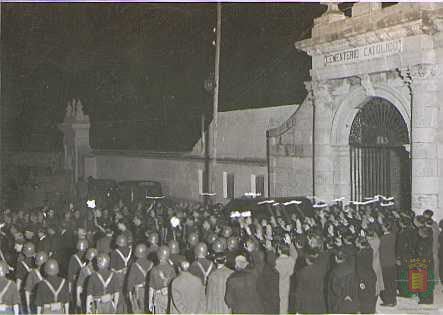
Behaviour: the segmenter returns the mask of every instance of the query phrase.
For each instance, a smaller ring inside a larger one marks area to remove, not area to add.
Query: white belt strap
[[[65,279],[62,279],[62,280],[57,290],[55,290],[53,286],[45,279],[43,280],[51,291],[53,293],[55,302],[59,301],[58,300],[58,296],[60,293],[62,289],[64,284],[65,284]]]
[[[9,279],[7,283],[1,292],[0,293],[0,303],[3,303],[3,298],[5,294],[10,286],[11,282]]]
[[[136,262],[134,263],[141,273],[142,273],[145,278],[147,274],[147,271],[144,270],[139,263]]]
[[[81,260],[76,253],[75,255],[74,253],[74,257],[78,263],[80,267],[81,268],[85,266],[85,263],[81,261]]]
[[[27,265],[25,261],[21,261],[22,265],[23,265],[27,272],[30,272],[31,268]]]
[[[39,281],[42,281],[43,279],[43,278],[39,270],[37,269],[33,269],[33,270]]]
[[[208,270],[205,270],[201,264],[201,263],[197,261],[197,264],[201,271],[202,271],[204,278],[204,285],[206,285],[207,281],[207,279],[209,275],[212,270],[213,266],[213,263],[211,262],[208,268]]]
[[[132,251],[131,247],[129,253],[127,257],[124,256],[122,252],[118,249],[116,249],[116,251],[122,259],[124,262],[126,268],[128,265],[128,263],[131,257]]]
[[[106,290],[112,279],[113,275],[113,273],[111,273],[109,277],[106,280],[106,282],[103,278],[101,274],[97,273],[96,273],[98,278],[102,284],[104,289],[104,295],[106,292]]]

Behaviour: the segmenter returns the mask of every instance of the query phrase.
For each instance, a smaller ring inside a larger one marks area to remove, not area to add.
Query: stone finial
[[[81,121],[82,121],[86,118],[85,117],[83,110],[83,106],[80,100],[77,99],[76,107],[76,111],[75,116],[76,116],[76,120]]]
[[[70,101],[68,101],[65,112],[65,119],[70,119],[72,117],[73,113],[73,109]]]
[[[315,24],[326,24],[345,19],[346,18],[343,12],[339,9],[338,4],[338,2],[321,2],[322,5],[326,5],[327,9],[323,15],[316,19],[315,20]]]

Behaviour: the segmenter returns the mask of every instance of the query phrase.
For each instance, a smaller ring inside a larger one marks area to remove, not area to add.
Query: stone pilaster
[[[334,186],[333,177],[334,173],[333,168],[333,162],[334,158],[332,154],[330,139],[330,134],[332,118],[332,110],[334,101],[330,91],[330,87],[326,82],[318,81],[313,81],[312,85],[315,110],[315,175],[315,195],[321,199],[326,200],[331,200],[334,195]]]
[[[431,209],[436,211],[436,217],[443,217],[439,206],[440,180],[438,165],[438,144],[437,139],[439,124],[438,118],[439,114],[438,82],[435,65],[427,65],[421,64],[410,67],[403,75],[410,87],[412,107],[412,133],[411,137],[412,151],[412,209],[417,212],[421,212],[425,209]]]

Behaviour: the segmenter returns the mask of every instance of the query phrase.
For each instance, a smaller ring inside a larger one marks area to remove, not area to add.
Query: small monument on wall
[[[68,171],[72,171],[74,182],[77,182],[80,177],[84,176],[84,159],[85,155],[89,154],[91,150],[89,138],[90,120],[88,115],[84,114],[82,102],[78,99],[71,99],[67,104],[63,123],[59,124],[58,127],[64,134],[64,169]]]

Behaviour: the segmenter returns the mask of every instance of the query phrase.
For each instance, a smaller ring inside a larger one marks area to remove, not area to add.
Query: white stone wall
[[[155,156],[132,156],[114,153],[102,153],[87,157],[86,168],[87,172],[87,176],[92,176],[96,178],[113,179],[117,181],[130,180],[150,180],[159,181],[162,185],[164,193],[175,198],[202,201],[199,190],[199,170],[204,171],[204,160],[197,157],[175,156],[158,154]],[[216,164],[216,201],[223,203],[229,201],[223,197],[223,172],[234,173],[234,180],[235,196],[240,197],[245,193],[251,191],[251,175],[265,175],[265,192],[267,185],[267,170],[266,163],[256,163],[232,161],[233,162],[221,161]]]

